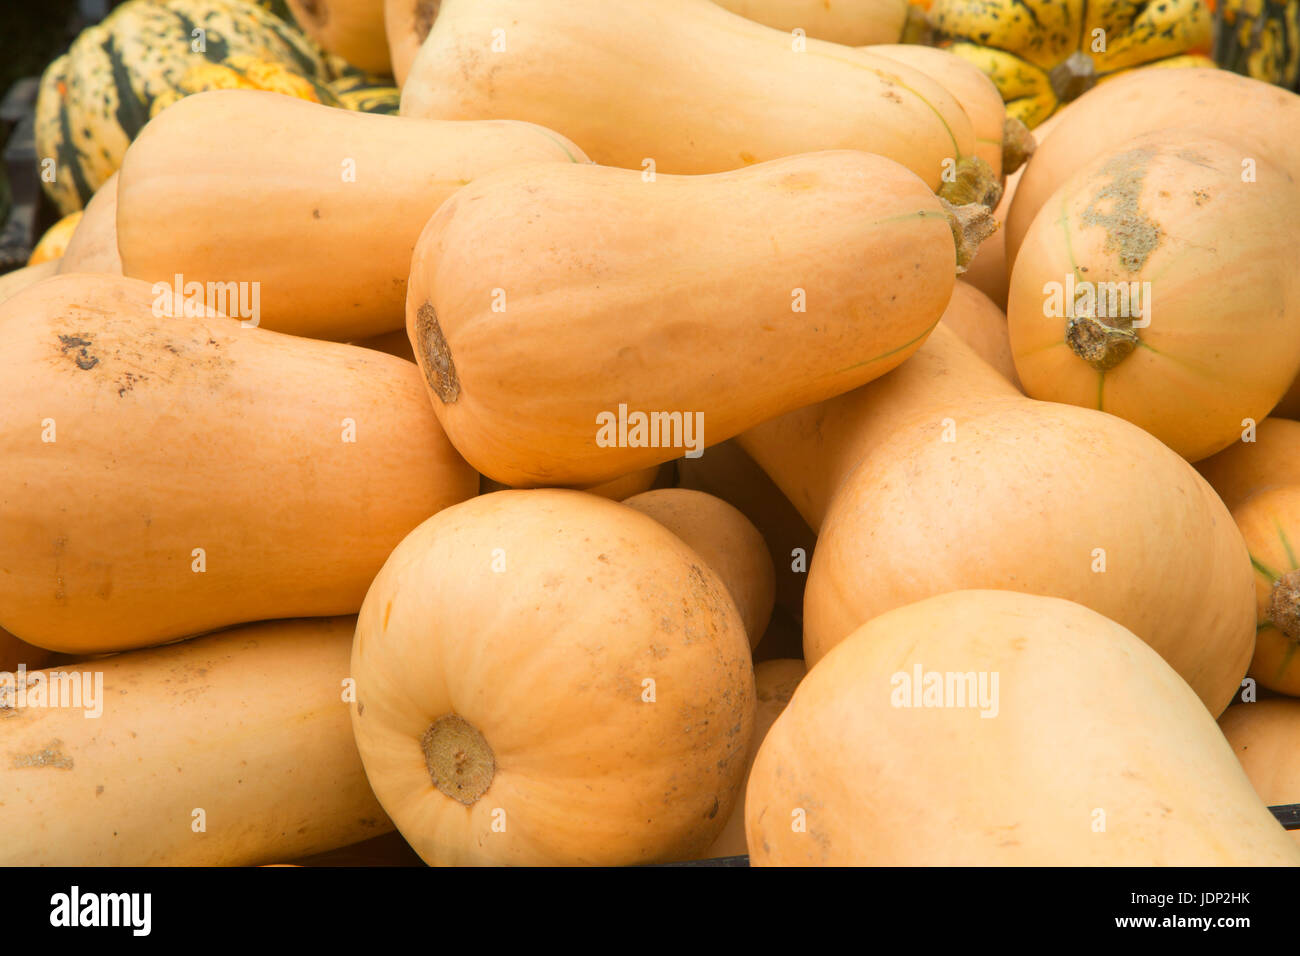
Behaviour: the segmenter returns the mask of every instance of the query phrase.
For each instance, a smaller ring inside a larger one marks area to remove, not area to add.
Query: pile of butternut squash
[[[1300,865],[1300,847],[1268,807],[1300,802],[1300,428],[1300,287],[1290,257],[1300,235],[1300,97],[1215,69],[1133,69],[1079,97],[1030,134],[1007,116],[993,82],[954,53],[910,44],[916,16],[903,0],[720,0],[290,0],[318,43],[402,83],[401,115],[366,115],[248,89],[200,92],[158,113],[87,206],[60,257],[0,278],[0,864],[312,865],[335,852],[378,863],[413,851],[428,865],[626,865],[747,855],[753,865]]]

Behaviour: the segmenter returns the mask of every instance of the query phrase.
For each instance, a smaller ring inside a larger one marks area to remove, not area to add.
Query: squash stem
[[[1003,187],[999,177],[995,176],[990,165],[980,157],[968,156],[957,161],[954,172],[954,178],[950,181],[945,181],[938,191],[938,196],[956,206],[961,206],[972,203],[982,204],[991,209],[996,208],[1001,198]]]
[[[1137,348],[1139,340],[1138,334],[1133,329],[1110,326],[1094,316],[1083,315],[1071,318],[1066,325],[1066,342],[1074,353],[1098,371],[1105,372],[1115,367]]]
[[[1285,574],[1274,583],[1269,604],[1269,618],[1273,625],[1293,643],[1300,643],[1300,570],[1294,570]]]
[[[973,259],[981,243],[992,235],[1000,227],[989,206],[979,203],[971,203],[956,205],[941,197],[940,201],[949,221],[955,245],[956,255],[956,274],[962,274]]]
[[[1004,176],[1011,175],[1021,168],[1029,159],[1035,151],[1037,143],[1027,126],[1017,118],[1008,116],[1004,123],[1002,150],[1002,171]]]

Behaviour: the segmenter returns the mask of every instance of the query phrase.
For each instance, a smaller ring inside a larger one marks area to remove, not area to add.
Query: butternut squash
[[[384,0],[286,0],[297,24],[326,51],[341,57],[350,64],[368,73],[387,74],[391,72],[384,18]]]
[[[412,64],[431,26],[442,0],[384,0],[384,24],[393,76],[398,89],[404,85]]]
[[[719,5],[741,16],[777,30],[789,33],[799,29],[808,36],[848,46],[864,46],[870,44],[888,44],[903,41],[908,28],[917,29],[917,20],[924,21],[924,14],[906,0],[837,0],[833,3],[823,0],[713,0]]]
[[[0,304],[23,289],[57,273],[59,265],[59,260],[51,260],[32,266],[21,267],[0,276]]]
[[[587,158],[564,138],[530,124],[504,121],[476,123],[424,122],[337,109],[261,91],[221,90],[186,97],[151,121],[128,150],[120,172],[118,240],[126,275],[151,281],[239,282],[259,290],[261,326],[313,338],[351,340],[400,329],[412,248],[427,219],[449,195],[480,174],[504,166],[544,162],[582,162]]]
[[[942,323],[956,333],[966,344],[1018,390],[1022,389],[1013,358],[1007,318],[1002,311],[989,297],[972,285],[960,280],[955,283],[952,298],[941,319]]]
[[[751,648],[755,648],[765,633],[773,609],[775,573],[771,556],[761,534],[741,512],[720,498],[701,492],[678,488],[665,488],[645,492],[623,499],[624,504],[652,518],[675,534],[702,558],[723,582],[739,610]]]
[[[256,865],[340,847],[393,829],[369,788],[350,730],[345,696],[354,617],[257,623],[170,646],[47,671],[45,676],[58,672],[79,674],[80,698],[68,696],[74,707],[33,705],[0,711],[0,745],[6,756],[0,772],[0,865],[113,866]],[[94,702],[84,689],[100,685],[103,691]],[[29,674],[28,696],[37,691]]]
[[[723,583],[695,552],[656,521],[627,507],[583,492],[545,489],[501,492],[472,499],[426,520],[399,545],[375,579],[359,616],[351,672],[358,686],[352,723],[369,781],[404,838],[429,865],[500,864],[540,865],[623,864],[690,859],[708,846],[720,831],[738,794],[754,719],[754,678],[742,620]]]
[[[632,171],[592,165],[548,164],[497,172],[460,190],[428,221],[412,259],[407,301],[407,327],[434,406],[452,442],[481,473],[514,487],[592,484],[711,445],[785,411],[830,397],[877,377],[907,359],[938,321],[954,282],[956,220],[918,178],[889,160],[852,150],[796,156],[705,178],[660,175],[652,185]]]
[[[942,324],[917,354],[894,373],[839,399],[793,413],[745,434],[741,443],[811,518],[825,513],[809,573],[804,610],[804,656],[811,666],[864,622],[895,607],[954,589],[998,588],[1067,598],[1106,615],[1141,636],[1187,680],[1215,715],[1226,707],[1250,661],[1254,643],[1254,592],[1247,549],[1220,500],[1192,467],[1151,436],[1121,419],[1089,410],[1025,399]]]
[[[1300,422],[1270,417],[1242,430],[1241,440],[1213,456],[1197,463],[1196,467],[1217,492],[1227,507],[1234,510],[1246,499],[1258,491],[1274,486],[1300,483]]]
[[[975,140],[974,154],[987,163],[996,178],[1006,174],[1003,168],[1003,149],[1008,119],[1006,109],[1000,93],[990,78],[972,63],[948,51],[916,44],[888,43],[865,47],[865,52],[900,63],[923,74],[938,83],[956,99],[970,119]],[[1017,170],[1023,162],[1024,156],[1015,156],[1013,164]]]
[[[796,688],[806,673],[804,662],[799,659],[771,659],[755,665],[754,673],[756,696],[755,727],[749,751],[744,785],[739,799],[721,833],[711,846],[701,856],[702,860],[739,856],[749,853],[745,837],[744,796],[750,773],[760,745],[773,724],[788,704]]]
[[[1096,158],[1058,188],[1027,231],[1011,276],[1008,316],[1016,366],[1028,394],[1039,399],[1097,408],[1136,423],[1192,462],[1207,457],[1238,439],[1243,418],[1262,419],[1274,407],[1300,371],[1300,280],[1289,249],[1300,217],[1300,191],[1288,175],[1260,157],[1252,181],[1242,181],[1241,149],[1194,130],[1163,130]]]
[[[1025,236],[1036,215],[1060,185],[1102,155],[1118,149],[1143,134],[1170,127],[1195,127],[1242,150],[1237,166],[1243,173],[1260,160],[1269,161],[1300,183],[1300,141],[1293,133],[1300,124],[1300,96],[1273,85],[1222,70],[1198,68],[1138,70],[1124,73],[1086,93],[1063,110],[1050,136],[1042,139],[1019,184],[1006,223],[1006,249],[1008,266],[1013,266]]]
[[[882,155],[905,166],[945,197],[962,204],[963,185],[981,193],[996,185],[996,177],[976,159],[972,121],[955,97],[929,77],[901,63],[849,47],[791,35],[739,17],[706,0],[537,0],[523,5],[507,0],[442,0],[402,90],[402,115],[447,120],[506,118],[528,120],[559,131],[580,145],[597,163],[665,174],[716,173],[795,154],[834,149],[857,149]]]
[[[92,197],[70,239],[66,250],[58,265],[57,272],[84,272],[123,275],[123,268],[117,242],[117,191],[118,173],[114,172]]]
[[[768,630],[754,651],[755,660],[798,657],[802,654],[802,608],[808,565],[815,543],[815,535],[799,513],[765,472],[732,439],[711,447],[698,459],[680,459],[676,462],[679,487],[702,491],[721,498],[742,512],[761,533],[774,562],[775,578],[775,602]]]
[[[809,671],[760,746],[746,792],[746,831],[752,865],[1161,866],[1300,865],[1300,850],[1261,802],[1212,718],[1185,682],[1131,632],[1081,605],[1057,598],[1011,592],[974,590],[949,593],[897,608],[864,624]]]
[[[1274,698],[1250,703],[1235,704],[1226,711],[1219,722],[1222,731],[1259,797],[1267,804],[1274,806],[1300,803],[1300,701]],[[1289,835],[1300,844],[1300,830],[1291,830]]]
[[[0,306],[0,540],[0,624],[28,643],[67,652],[102,652],[156,644],[232,624],[274,618],[355,613],[374,575],[396,543],[426,516],[477,493],[477,477],[445,440],[410,364],[376,352],[247,328],[223,316],[189,318],[143,281],[71,273],[32,286]]]
[[[1300,484],[1289,484],[1262,490],[1235,507],[1232,514],[1245,540],[1255,574],[1256,598],[1256,645],[1249,673],[1263,687],[1293,696],[1300,696],[1300,557]],[[1300,803],[1300,790],[1294,795]]]

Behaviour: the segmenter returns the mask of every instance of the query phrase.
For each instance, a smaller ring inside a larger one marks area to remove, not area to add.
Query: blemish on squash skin
[[[436,313],[431,304],[426,302],[417,310],[416,345],[425,358],[424,369],[429,386],[444,404],[455,403],[459,395],[460,388],[453,358],[437,319]]]
[[[69,770],[73,768],[73,759],[61,751],[62,741],[57,739],[47,744],[45,748],[30,754],[12,754],[11,769],[41,768],[45,767]]]
[[[88,351],[93,344],[92,340],[78,335],[67,335],[59,334],[58,338],[61,344],[61,353],[67,355],[71,350],[75,350],[72,356],[74,362],[80,370],[89,370],[93,368],[99,363],[99,359]]]
[[[1151,149],[1137,148],[1118,154],[1104,165],[1100,173],[1111,181],[1097,190],[1080,216],[1084,226],[1099,226],[1107,232],[1104,250],[1118,254],[1121,266],[1130,272],[1139,271],[1159,245],[1162,237],[1160,226],[1143,213],[1138,202],[1153,153]]]

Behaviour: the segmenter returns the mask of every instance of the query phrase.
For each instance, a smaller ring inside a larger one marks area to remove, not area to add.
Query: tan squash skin
[[[352,65],[370,73],[383,75],[391,72],[384,18],[384,0],[287,0],[291,12],[300,27],[326,51],[342,57]]]
[[[1259,492],[1232,509],[1232,516],[1242,534],[1251,557],[1256,591],[1256,645],[1249,673],[1261,686],[1293,696],[1300,696],[1300,597],[1300,483],[1270,488]],[[1292,802],[1300,802],[1300,790]]]
[[[987,162],[996,177],[1003,177],[1003,133],[1007,116],[1004,102],[996,86],[988,76],[970,62],[944,50],[915,44],[886,43],[866,47],[864,52],[901,63],[931,78],[956,98],[971,121],[975,139],[974,154]]]
[[[1199,127],[1209,135],[1241,147],[1241,158],[1270,161],[1300,182],[1300,139],[1294,135],[1300,124],[1300,97],[1283,89],[1224,70],[1181,68],[1129,71],[1093,89],[1061,110],[1051,136],[1044,138],[1026,168],[1006,222],[1006,246],[1008,266],[1014,264],[1022,241],[1036,215],[1058,187],[1099,156],[1122,147],[1137,136],[1168,127]]]
[[[1254,182],[1242,182],[1241,149],[1194,130],[1164,130],[1099,156],[1058,188],[1027,231],[1011,277],[1008,316],[1016,365],[1027,393],[1034,398],[1096,408],[1136,423],[1192,462],[1207,457],[1238,439],[1243,418],[1263,419],[1285,393],[1300,369],[1300,337],[1293,326],[1300,311],[1300,278],[1291,249],[1300,213],[1300,192],[1287,174],[1260,158]],[[1149,283],[1150,326],[1128,329],[1131,318],[1105,315],[1122,302],[1096,304],[1098,318],[1068,318],[1063,294],[1049,307],[1048,286],[1062,290],[1069,276],[1082,283]]]
[[[649,516],[670,530],[695,551],[722,580],[740,612],[752,650],[756,647],[767,629],[774,603],[775,572],[772,559],[762,535],[740,511],[721,499],[702,492],[679,488],[665,488],[646,492],[623,499],[623,504]]]
[[[740,798],[732,811],[722,832],[710,847],[701,855],[700,859],[711,859],[744,855],[748,853],[745,835],[744,795],[753,763],[763,739],[789,702],[797,686],[807,672],[801,659],[772,659],[756,665],[754,671],[757,701],[754,732],[749,752],[745,781]]]
[[[103,672],[102,715],[88,718],[80,707],[32,707],[0,711],[0,745],[6,756],[0,771],[0,865],[130,866],[256,865],[340,847],[393,829],[371,792],[350,730],[344,689],[355,617],[251,624],[162,648],[111,657],[57,670]],[[205,831],[195,832],[194,809],[203,809]]]
[[[1165,657],[1217,714],[1226,706],[1247,668],[1254,645],[1254,593],[1245,546],[1220,500],[1188,464],[1152,437],[1120,419],[1085,409],[1025,399],[942,325],[919,352],[895,373],[840,399],[794,413],[746,433],[741,442],[795,502],[815,519],[832,493],[809,572],[804,611],[804,656],[812,665],[862,623],[894,607],[959,588],[1001,588],[1073,599],[1127,626]],[[1097,550],[1104,550],[1105,571],[1096,571]]]
[[[832,496],[862,458],[882,444],[899,426],[916,416],[940,419],[959,414],[976,400],[1024,399],[1020,392],[973,352],[948,325],[941,322],[926,342],[902,367],[870,384],[823,403],[812,405],[770,420],[741,434],[736,441],[768,474],[816,533],[820,529]]]
[[[400,329],[412,249],[424,223],[446,198],[475,176],[505,166],[554,161],[566,163],[586,161],[584,154],[561,136],[529,124],[503,121],[479,123],[421,122],[332,108],[264,91],[217,90],[184,98],[151,121],[127,152],[120,174],[118,222],[119,245],[126,274],[153,282],[174,280],[260,282],[261,327],[293,334],[344,341]]]
[[[772,28],[789,33],[801,28],[808,36],[848,46],[865,46],[869,44],[891,44],[901,39],[909,18],[910,3],[904,0],[755,0],[713,0],[718,4],[734,13]]]
[[[1237,704],[1229,708],[1219,720],[1220,728],[1261,800],[1271,806],[1295,803],[1300,792],[1300,701],[1281,699],[1269,699],[1250,703]],[[1291,830],[1289,835],[1300,845],[1300,830]]]
[[[859,149],[895,159],[938,191],[945,165],[975,154],[972,122],[955,97],[927,76],[898,62],[820,40],[805,39],[806,51],[795,52],[796,38],[735,15],[707,0],[538,0],[522,5],[510,0],[443,0],[429,36],[413,63],[402,93],[402,115],[442,119],[522,118],[558,130],[578,144],[598,163],[641,170],[650,159],[659,174],[715,173],[795,154],[834,149]]]
[[[53,655],[46,649],[35,647],[20,640],[0,627],[0,672],[14,672],[20,663],[30,670],[37,669],[44,666]]]
[[[385,557],[408,531],[433,512],[477,493],[477,477],[447,442],[428,406],[415,367],[369,350],[278,335],[219,316],[207,319],[152,315],[155,298],[149,284],[123,278],[80,274],[53,277],[0,306],[0,583],[0,624],[28,643],[66,652],[102,652],[150,645],[245,621],[354,613]],[[196,573],[194,549],[202,549],[206,570]],[[355,442],[345,442],[346,418],[355,424]],[[54,442],[41,441],[52,419]]]
[[[352,722],[369,781],[403,836],[429,865],[611,865],[690,859],[707,847],[722,829],[742,782],[755,705],[750,653],[741,618],[723,583],[695,552],[655,520],[624,506],[581,492],[545,489],[484,495],[447,510],[421,525],[400,544],[375,580],[359,617],[351,671],[358,684]],[[463,730],[459,739],[438,739],[449,727]],[[440,776],[431,775],[425,742]]]
[[[1215,866],[1300,865],[1300,851],[1255,793],[1216,724],[1183,680],[1133,634],[1095,612],[1061,599],[1000,591],[958,591],[902,607],[866,623],[807,674],[759,749],[746,792],[746,829],[752,865]],[[987,675],[998,674],[996,718],[991,706],[896,706],[907,688],[895,674],[911,678],[917,667],[924,673]],[[804,830],[791,825],[798,809],[807,814]]]
[[[51,260],[32,266],[21,267],[0,276],[0,304],[22,290],[44,279],[54,275],[58,272],[59,260]]]
[[[441,0],[383,0],[384,23],[393,77],[398,88],[403,86],[420,46],[427,35]]]
[[[1215,455],[1195,464],[1198,470],[1214,488],[1229,509],[1234,509],[1257,491],[1273,486],[1300,483],[1300,423],[1288,419],[1270,417],[1256,423],[1253,432],[1254,441],[1244,441],[1249,430],[1242,428],[1242,439]]]
[[[942,323],[952,330],[977,354],[1019,390],[1021,386],[1015,367],[1006,316],[990,298],[978,289],[964,281],[955,282],[952,298],[943,315]]]
[[[678,486],[705,492],[723,499],[743,513],[761,533],[773,559],[775,572],[775,604],[769,629],[755,651],[755,660],[796,657],[802,654],[802,606],[808,566],[815,544],[815,534],[782,492],[750,456],[733,439],[711,447],[698,459],[678,459]]]
[[[597,443],[603,415],[681,412],[703,416],[703,441],[713,445],[768,418],[856,387],[902,363],[937,322],[954,283],[954,239],[939,202],[917,178],[888,160],[861,152],[842,151],[799,156],[709,177],[660,176],[650,185],[637,172],[606,167],[551,164],[493,174],[468,186],[441,207],[422,233],[412,260],[406,324],[438,415],[454,444],[481,473],[512,486],[587,485],[683,455],[684,436],[669,437],[678,447],[611,447]],[[629,224],[610,233],[608,222]]]
[[[57,271],[61,273],[76,272],[100,273],[118,275],[124,274],[117,243],[117,193],[118,173],[115,172],[92,196],[59,264]]]

